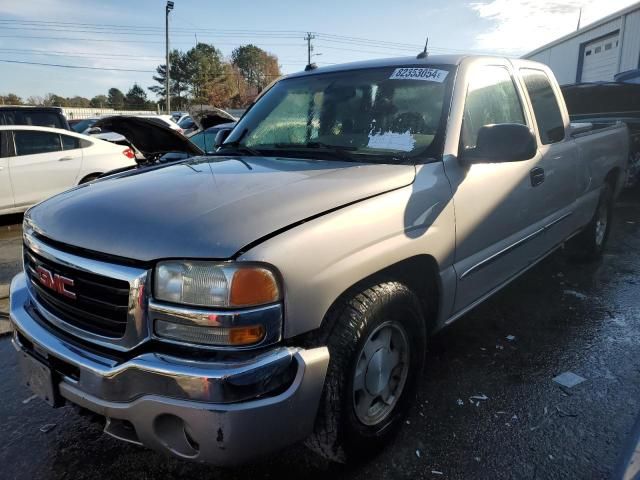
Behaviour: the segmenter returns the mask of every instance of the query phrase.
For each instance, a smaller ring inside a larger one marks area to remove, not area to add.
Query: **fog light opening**
[[[157,437],[162,444],[169,450],[176,455],[187,458],[195,458],[199,453],[199,444],[194,438],[193,432],[183,419],[171,414],[161,414],[154,421],[154,430]]]

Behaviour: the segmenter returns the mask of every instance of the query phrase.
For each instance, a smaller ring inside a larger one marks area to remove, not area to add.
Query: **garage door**
[[[617,66],[619,54],[619,38],[618,33],[589,43],[585,46],[583,54],[584,55],[582,68],[581,81],[584,82],[607,81],[612,81],[614,76],[617,72]]]

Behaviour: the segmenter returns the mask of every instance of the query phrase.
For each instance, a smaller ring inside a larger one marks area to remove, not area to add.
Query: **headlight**
[[[237,263],[223,263],[185,260],[161,262],[157,265],[154,278],[154,300],[150,301],[149,314],[154,326],[154,332],[157,337],[174,342],[215,347],[246,348],[278,342],[281,338],[282,322],[282,306],[279,302],[282,298],[277,275],[273,270],[263,264]],[[171,302],[170,304],[156,301]]]
[[[157,264],[155,275],[155,296],[158,300],[187,305],[228,308],[229,307],[246,307],[263,305],[276,302],[281,299],[280,289],[275,274],[268,268],[251,264],[246,265],[229,263],[217,263],[202,261],[167,261]]]

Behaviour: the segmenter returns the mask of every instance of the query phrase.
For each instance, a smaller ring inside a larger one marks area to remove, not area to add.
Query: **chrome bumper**
[[[274,349],[245,361],[193,361],[155,353],[145,353],[122,363],[82,348],[57,336],[37,320],[37,312],[30,306],[24,273],[20,274],[11,282],[10,315],[14,329],[13,344],[19,352],[61,362],[66,366],[62,371],[56,371],[57,386],[63,398],[107,418],[106,432],[118,438],[189,459],[221,465],[237,464],[271,452],[303,439],[311,433],[329,359],[328,349],[324,347],[309,350],[283,347]],[[70,377],[69,369],[77,373]]]

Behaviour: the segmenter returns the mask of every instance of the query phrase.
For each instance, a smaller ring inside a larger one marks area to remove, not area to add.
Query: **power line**
[[[112,67],[93,67],[87,66],[67,65],[46,63],[34,62],[23,61],[4,59],[0,59],[0,62],[8,63],[21,64],[44,66],[58,67],[62,68],[79,69],[101,70],[106,71],[124,71],[128,72],[151,73],[157,73],[153,70],[147,70],[127,69]]]
[[[120,71],[146,73],[156,73],[155,70],[145,70],[125,69],[113,67],[96,67],[73,65],[68,65],[47,63],[23,61],[4,59],[0,59],[0,62],[8,63],[21,64],[55,67],[63,68],[78,69],[103,70],[110,71]],[[242,77],[242,75],[233,73],[233,74],[224,73],[215,76],[215,78],[232,77]],[[268,74],[264,74],[260,76],[278,78],[283,75]]]
[[[162,57],[141,56],[129,55],[105,54],[84,52],[62,51],[51,51],[24,49],[0,48],[0,51],[9,54],[39,55],[52,56],[58,56],[74,58],[101,59],[116,59],[124,61],[156,60],[163,60]]]
[[[138,40],[102,39],[87,38],[67,37],[36,36],[24,35],[0,35],[0,38],[17,38],[38,39],[61,40],[81,41],[100,42],[120,43],[151,44],[164,44],[164,41]],[[295,44],[290,43],[286,44],[280,43],[264,43],[260,42],[256,45],[271,46],[294,46]],[[234,43],[216,42],[217,45],[238,46],[237,42]],[[182,42],[175,42],[173,43],[186,44],[191,44],[190,40]]]

